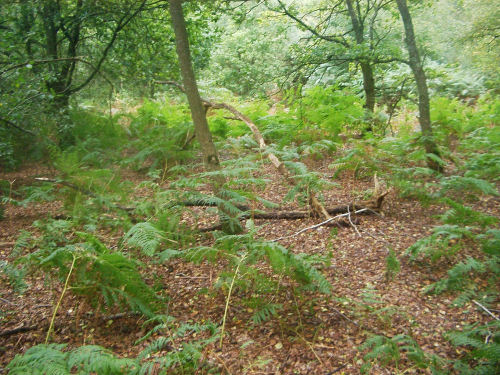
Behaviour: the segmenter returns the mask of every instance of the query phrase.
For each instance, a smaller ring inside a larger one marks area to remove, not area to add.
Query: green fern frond
[[[267,303],[261,306],[258,306],[257,310],[253,313],[250,319],[254,325],[259,325],[264,322],[268,321],[271,317],[276,316],[277,312],[282,309],[282,304]]]
[[[138,223],[131,227],[124,237],[124,241],[131,246],[141,249],[145,254],[149,256],[153,256],[159,247],[165,237],[165,233],[149,222],[141,222],[143,223]]]
[[[437,282],[432,284],[425,288],[425,293],[434,293],[438,294],[447,291],[452,291],[463,290],[470,282],[470,273],[484,273],[487,269],[486,265],[482,262],[471,257],[466,260],[468,261],[458,263],[447,272],[447,277],[442,279]]]
[[[63,375],[77,374],[88,374],[93,373],[105,375],[124,375],[134,369],[138,364],[135,360],[116,358],[110,351],[98,346],[83,346],[72,351],[68,352],[62,352],[66,345],[54,344],[38,345],[27,350],[24,355],[18,355],[6,366],[10,374],[23,374],[46,375],[46,374]]]
[[[3,274],[6,276],[10,284],[17,293],[23,293],[27,286],[26,282],[24,281],[24,277],[26,272],[24,269],[20,269],[16,267],[8,262],[0,259],[0,275]]]
[[[489,182],[485,180],[472,177],[451,176],[442,178],[440,182],[440,188],[439,195],[442,196],[451,191],[456,192],[478,193],[488,195],[498,196],[499,194],[495,186]]]
[[[220,252],[217,248],[211,247],[201,246],[186,250],[182,252],[182,257],[196,264],[200,264],[203,260],[207,260],[213,262],[217,261]]]
[[[476,211],[469,207],[463,205],[448,198],[443,201],[451,207],[451,209],[445,212],[440,218],[443,223],[448,224],[452,224],[466,226],[476,226],[485,227],[493,225],[499,222],[498,218]]]

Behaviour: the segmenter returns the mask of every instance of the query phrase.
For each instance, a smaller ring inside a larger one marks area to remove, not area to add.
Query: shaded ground
[[[362,354],[358,348],[372,332],[391,336],[402,333],[412,335],[424,350],[452,359],[457,353],[441,335],[446,331],[459,328],[467,324],[486,321],[484,314],[471,304],[461,308],[451,307],[452,295],[424,295],[421,290],[445,273],[447,264],[437,264],[431,270],[408,264],[401,255],[408,246],[429,233],[436,221],[434,217],[444,209],[437,207],[422,208],[418,202],[400,199],[393,191],[386,199],[383,215],[360,216],[356,231],[353,227],[341,228],[322,227],[279,242],[295,252],[332,254],[331,265],[321,269],[333,286],[332,298],[298,299],[291,291],[293,285],[282,283],[274,298],[276,303],[282,303],[284,308],[277,317],[256,327],[249,322],[252,311],[237,302],[243,297],[236,289],[231,301],[223,348],[213,345],[205,350],[205,359],[226,374],[359,374]],[[169,295],[168,312],[182,321],[207,321],[220,322],[224,313],[225,295],[221,290],[212,288],[223,265],[206,264],[196,265],[175,259],[167,264],[149,264],[143,271],[148,284],[160,283],[165,295]],[[44,341],[53,308],[62,290],[62,284],[49,282],[42,274],[27,277],[28,288],[23,295],[16,295],[3,280],[0,286],[0,331],[16,328],[30,328],[26,331],[0,338],[0,373],[14,355]],[[80,299],[67,294],[57,315],[54,341],[71,345],[96,344],[104,346],[123,356],[136,355],[146,344],[134,346],[134,341],[146,334],[139,316],[114,317],[98,313]],[[5,220],[0,222],[0,260],[7,260],[20,230],[30,230],[32,222],[62,214],[60,201],[21,207],[7,205]],[[363,193],[372,187],[372,181],[355,179],[350,173],[345,173],[337,181],[340,186],[325,193],[326,206],[336,206],[362,199]],[[289,221],[257,221],[260,236],[270,240],[297,232],[301,229],[317,223],[317,218]],[[32,182],[32,176],[51,176],[51,170],[32,165],[14,173],[0,173],[0,179],[14,181],[14,189]],[[261,173],[272,180],[260,195],[279,203],[286,192],[283,182],[267,165]],[[392,281],[386,278],[386,257],[391,247],[401,260],[401,271]],[[500,201],[477,201],[477,209],[500,217]],[[105,242],[115,246],[120,238],[120,232],[106,234]],[[396,369],[373,368],[372,374],[397,374]],[[310,168],[324,171],[328,161],[313,162]],[[131,172],[127,177],[137,184],[141,176]],[[368,294],[378,299],[378,303],[365,303]],[[405,373],[421,373],[415,367]]]

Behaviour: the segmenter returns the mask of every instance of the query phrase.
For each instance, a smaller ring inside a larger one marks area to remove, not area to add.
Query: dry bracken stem
[[[484,306],[475,300],[472,300],[473,302],[474,303],[481,308],[492,317],[496,320],[500,320],[500,319]]]
[[[11,203],[12,198],[12,194],[13,184],[15,183],[16,179],[12,180],[14,181],[9,181],[9,198],[8,202]]]
[[[75,265],[76,259],[75,255],[73,255],[73,260],[69,271],[65,282],[63,290],[60,296],[57,304],[54,310],[49,327],[45,341],[46,346],[47,345],[51,334],[53,330],[54,323],[57,312],[60,306],[61,302],[68,287],[69,280]]]
[[[229,289],[228,294],[226,301],[225,309],[223,319],[220,341],[220,348],[222,348],[223,340],[224,336],[225,326],[229,304],[230,299],[235,280],[237,276],[241,265],[246,256],[246,253],[241,259],[236,269]]]

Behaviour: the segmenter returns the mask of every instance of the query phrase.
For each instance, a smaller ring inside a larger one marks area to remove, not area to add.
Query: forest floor
[[[444,332],[461,328],[465,325],[490,319],[471,302],[460,309],[451,305],[454,295],[428,295],[423,293],[423,288],[441,277],[449,267],[446,260],[425,267],[409,263],[402,253],[415,241],[430,234],[444,208],[437,206],[423,207],[418,201],[400,199],[393,190],[386,198],[381,215],[360,215],[357,226],[337,227],[324,226],[278,241],[294,252],[326,255],[331,254],[331,264],[320,269],[333,286],[331,298],[319,295],[298,297],[292,292],[293,284],[284,281],[273,301],[284,306],[277,316],[255,327],[249,321],[252,311],[239,302],[244,296],[235,291],[230,301],[222,350],[217,342],[204,349],[204,359],[223,374],[359,374],[363,353],[359,348],[371,334],[383,334],[391,337],[398,334],[410,334],[425,351],[452,359],[460,353],[443,338]],[[44,274],[36,273],[26,277],[28,287],[22,295],[15,294],[7,283],[0,279],[0,333],[19,328],[19,332],[0,336],[0,373],[6,373],[5,366],[15,355],[44,342],[53,309],[62,291],[63,283],[52,283]],[[141,272],[149,284],[161,284],[168,301],[168,313],[182,321],[202,322],[206,321],[221,322],[226,302],[226,292],[213,288],[223,264],[195,264],[182,260],[174,260],[164,264],[148,262]],[[67,293],[57,314],[53,341],[74,347],[84,344],[97,344],[108,348],[121,356],[135,356],[147,343],[133,344],[146,333],[141,316],[113,316],[95,310],[80,298]],[[61,201],[32,204],[26,207],[7,205],[4,220],[0,222],[0,260],[8,260],[20,230],[33,231],[32,222],[64,214]],[[374,186],[371,178],[357,179],[347,171],[334,181],[339,185],[324,193],[325,206],[330,207],[359,201]],[[259,237],[270,240],[293,234],[320,221],[317,217],[297,220],[256,220]],[[13,181],[13,190],[32,184],[35,176],[51,177],[54,172],[44,166],[32,165],[15,172],[0,172],[0,179]],[[282,178],[267,164],[260,172],[271,181],[259,195],[274,202],[281,202],[287,190]],[[386,368],[375,365],[372,374],[421,373],[425,372],[402,362],[397,369],[393,364]],[[500,217],[500,201],[493,199],[476,201],[474,209]],[[401,271],[392,279],[386,276],[386,258],[392,248],[401,262]],[[119,230],[97,233],[109,247],[117,246],[124,233]],[[309,169],[327,173],[328,159],[308,162]],[[123,176],[137,186],[144,176],[128,171]],[[215,219],[207,214],[199,219],[199,227],[208,225]],[[201,237],[204,244],[210,244],[212,240],[210,234]],[[193,217],[185,217],[184,221],[194,225]],[[286,209],[298,208],[291,202]]]

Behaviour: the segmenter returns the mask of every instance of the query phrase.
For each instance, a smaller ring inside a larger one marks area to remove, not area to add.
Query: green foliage
[[[499,219],[495,217],[481,213],[461,204],[450,199],[445,199],[444,202],[452,208],[446,212],[439,218],[443,223],[452,225],[473,226],[478,226],[482,228],[488,227],[493,225],[499,222]]]
[[[0,263],[0,275],[4,275],[7,279],[10,284],[17,293],[22,293],[27,287],[27,286],[24,280],[25,272],[24,270],[17,268],[13,265],[8,262],[2,260]]]
[[[127,373],[137,364],[133,360],[119,358],[115,357],[110,351],[98,346],[91,345],[80,347],[68,352],[62,352],[66,345],[60,344],[52,344],[44,345],[42,344],[28,349],[24,355],[17,355],[7,366],[10,374],[24,374],[28,373],[37,375],[48,374],[66,375],[73,374],[82,374],[96,373],[106,375],[119,375]]]
[[[363,364],[361,368],[361,373],[365,374],[369,373],[374,363],[377,362],[384,366],[391,364],[398,369],[400,364],[403,360],[410,361],[416,367],[420,369],[430,369],[433,375],[446,374],[444,367],[446,364],[444,360],[439,357],[424,352],[413,338],[407,335],[401,334],[390,338],[385,336],[377,335],[372,336],[359,348],[362,350],[370,350],[363,356]]]
[[[500,276],[498,272],[499,260],[494,258],[487,262],[483,262],[471,257],[464,262],[460,262],[447,271],[447,277],[446,277],[426,287],[425,291],[429,293],[441,293],[445,291],[466,291],[475,287],[475,282],[472,280],[474,275],[480,275],[486,273],[487,271],[491,271],[496,274],[496,278]],[[464,299],[459,300],[463,303]]]
[[[173,166],[192,157],[192,145],[188,142],[193,133],[189,112],[185,105],[165,104],[146,100],[138,110],[137,115],[133,117],[129,129],[129,143],[126,148],[127,154],[131,155],[123,160],[123,165],[130,165],[137,169],[148,169],[152,171],[160,168],[164,177],[169,167]]]
[[[64,221],[54,221],[45,225],[46,234],[40,238],[34,239],[37,250],[27,255],[21,257],[16,261],[32,269],[41,269],[57,272],[60,280],[64,281],[69,272],[71,262],[75,259],[74,268],[71,275],[70,282],[71,288],[74,293],[86,296],[90,302],[103,308],[110,308],[116,305],[127,306],[134,311],[138,311],[146,315],[151,315],[157,309],[156,305],[159,299],[148,285],[144,283],[138,270],[137,263],[119,252],[114,252],[109,249],[93,235],[81,232],[76,232],[77,238],[71,237],[72,223]],[[60,229],[54,232],[55,228]]]
[[[163,232],[149,222],[143,222],[134,225],[125,235],[124,239],[131,246],[140,248],[145,254],[152,257],[162,242]]]
[[[315,267],[315,263],[326,261],[304,254],[294,254],[277,243],[259,240],[255,238],[256,231],[251,221],[247,221],[248,233],[240,235],[223,235],[217,238],[213,247],[196,247],[182,251],[168,250],[160,254],[161,259],[165,261],[173,257],[180,257],[198,263],[204,260],[217,261],[224,257],[230,264],[228,270],[232,270],[235,265],[240,263],[240,271],[236,280],[242,282],[237,284],[245,288],[250,288],[256,293],[267,293],[272,290],[276,282],[272,280],[256,266],[260,261],[265,261],[277,275],[285,275],[298,282],[305,288],[311,290],[316,290],[324,294],[331,294],[331,286],[325,278]],[[231,280],[233,272],[228,272],[227,275]]]
[[[318,127],[326,130],[333,135],[339,134],[345,126],[351,127],[361,124],[364,116],[361,100],[356,96],[347,94],[333,87],[324,88],[319,85],[306,91],[304,96],[294,105],[295,112],[300,116],[300,120],[305,125],[313,124]]]
[[[495,186],[487,181],[480,179],[471,177],[453,176],[448,177],[443,177],[439,183],[440,189],[438,196],[444,196],[450,192],[457,193],[462,193],[466,192],[470,195],[475,193],[487,195],[491,195],[498,196],[499,194]]]
[[[195,370],[199,367],[203,348],[218,339],[217,326],[210,322],[203,324],[193,324],[189,323],[177,324],[173,317],[161,315],[157,315],[145,322],[145,326],[155,322],[156,324],[146,335],[137,342],[138,343],[143,341],[154,335],[160,336],[147,345],[147,347],[140,352],[136,359],[137,363],[141,365],[135,373],[142,374],[149,374],[154,370],[158,370],[166,371],[167,369],[180,368],[182,372],[188,370]],[[199,337],[205,335],[205,339]],[[178,350],[174,346],[180,346]],[[179,345],[179,341],[183,342]]]
[[[253,324],[257,326],[267,321],[276,316],[278,312],[283,308],[282,304],[271,303],[266,301],[259,297],[255,297],[245,303],[246,305],[255,310],[252,315],[250,319]]]
[[[485,325],[481,325],[475,324],[470,326],[466,326],[460,331],[453,331],[446,334],[447,339],[455,346],[468,348],[469,350],[465,355],[464,359],[455,361],[454,367],[460,374],[479,374],[490,375],[497,374],[500,370],[500,323],[497,319]]]
[[[275,88],[273,84],[277,77],[281,75],[284,69],[282,58],[277,58],[278,50],[282,55],[286,54],[287,44],[289,44],[288,32],[284,23],[265,17],[255,17],[251,15],[247,15],[242,23],[233,23],[227,16],[218,21],[223,26],[227,33],[225,37],[221,39],[217,47],[213,52],[209,72],[218,84],[230,90],[238,95],[245,95],[262,96]]]
[[[63,351],[67,345],[61,344],[38,345],[29,349],[22,355],[18,355],[6,366],[10,374],[56,374],[60,375],[79,374],[120,375],[124,374],[135,375],[152,374],[155,370],[163,374],[170,370],[193,371],[199,367],[202,354],[202,349],[217,339],[217,327],[210,322],[203,324],[191,324],[187,323],[176,325],[175,320],[169,316],[156,315],[143,324],[147,325],[153,323],[157,323],[139,342],[143,341],[154,335],[160,336],[147,345],[135,358],[118,358],[110,350],[94,345],[85,345],[69,351]],[[181,348],[177,349],[173,346],[178,345],[181,340]],[[199,338],[204,334],[205,338]]]
[[[325,189],[337,186],[336,184],[323,178],[323,174],[309,171],[305,164],[299,162],[289,161],[285,161],[284,164],[291,173],[291,177],[296,182],[290,189],[284,199],[286,201],[298,198],[299,203],[303,204],[307,204],[310,193],[317,193]]]
[[[460,240],[473,237],[473,235],[470,228],[464,227],[457,225],[441,225],[433,228],[433,234],[417,241],[406,250],[405,255],[409,256],[410,260],[414,261],[420,258],[429,258],[432,262],[436,262],[442,257],[450,258],[462,249],[463,244]]]
[[[400,269],[400,263],[393,249],[391,248],[387,257],[386,258],[386,278],[389,279],[394,279],[395,276],[399,273]]]

